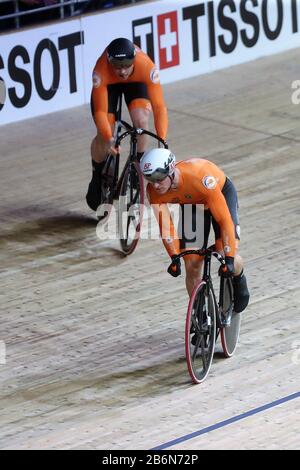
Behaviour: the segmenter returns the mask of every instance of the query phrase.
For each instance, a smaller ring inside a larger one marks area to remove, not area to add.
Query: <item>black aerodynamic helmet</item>
[[[108,61],[113,65],[119,66],[121,65],[128,66],[132,64],[134,60],[136,53],[134,44],[129,40],[125,38],[117,38],[110,43],[107,48],[107,53]]]

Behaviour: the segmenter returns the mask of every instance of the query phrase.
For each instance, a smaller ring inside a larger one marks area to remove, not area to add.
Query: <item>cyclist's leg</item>
[[[245,310],[249,302],[250,296],[247,284],[247,280],[243,270],[238,276],[234,276],[233,278],[234,298],[234,309],[236,313],[239,313]]]
[[[133,84],[126,84],[124,91],[125,100],[132,120],[133,126],[137,128],[149,129],[149,122],[150,116],[152,109],[151,104],[148,97],[147,88],[144,83],[135,83]],[[137,148],[138,154],[138,160],[140,160],[146,148],[148,140],[146,135],[138,136],[138,144]]]
[[[110,144],[104,141],[100,133],[98,131],[97,133],[93,140],[92,139],[91,148],[91,152],[92,162],[95,162],[100,164],[105,161],[108,153],[109,152]],[[110,123],[113,131],[114,121],[115,123],[114,115],[110,114],[109,113],[108,118]]]
[[[191,297],[194,287],[199,283],[201,279],[203,260],[203,258],[197,255],[188,255],[184,257],[184,258],[186,274],[186,288],[190,297]],[[186,250],[181,250],[184,251]]]
[[[227,178],[222,191],[226,201],[235,227],[236,249],[236,253],[234,263],[234,275],[233,279],[234,295],[234,310],[238,313],[242,312],[248,305],[250,296],[248,290],[246,277],[244,273],[244,263],[242,258],[237,252],[240,239],[240,231],[238,211],[238,199],[236,190],[233,184],[229,178]],[[220,227],[213,218],[212,223],[214,229],[216,241],[216,249],[222,252],[222,244]]]
[[[88,205],[91,209],[96,211],[101,202],[101,176],[110,146],[103,139],[98,130],[96,135],[92,141],[91,145],[92,173],[92,178],[89,184],[86,199]],[[108,100],[109,104],[108,109],[108,119],[113,129],[115,121],[115,115],[117,106],[118,90],[113,88],[109,89]],[[92,98],[91,99],[91,111],[94,121],[94,108]]]
[[[134,127],[141,128],[148,130],[149,128],[149,121],[151,110],[151,106],[149,101],[140,99],[135,99],[137,100],[132,101],[129,107],[130,114]],[[140,159],[142,155],[145,151],[147,146],[148,140],[147,135],[142,135],[138,137],[138,143],[137,148],[138,154],[138,159]]]

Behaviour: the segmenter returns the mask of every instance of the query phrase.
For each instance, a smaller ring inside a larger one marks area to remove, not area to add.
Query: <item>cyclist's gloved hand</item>
[[[176,277],[180,275],[181,273],[181,264],[180,259],[176,258],[176,255],[175,255],[173,256],[172,257],[172,262],[169,266],[167,272],[174,277]]]
[[[219,269],[219,275],[225,277],[232,277],[234,272],[234,257],[226,256],[225,257],[225,266],[221,266]]]

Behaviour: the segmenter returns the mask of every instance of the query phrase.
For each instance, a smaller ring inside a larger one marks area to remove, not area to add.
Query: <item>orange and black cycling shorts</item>
[[[141,82],[133,82],[129,83],[120,83],[109,85],[107,86],[108,94],[108,114],[114,114],[117,120],[117,115],[118,97],[123,93],[126,103],[128,107],[132,101],[138,99],[142,99],[149,100],[146,83]],[[91,99],[91,112],[94,118],[94,108],[92,98]]]

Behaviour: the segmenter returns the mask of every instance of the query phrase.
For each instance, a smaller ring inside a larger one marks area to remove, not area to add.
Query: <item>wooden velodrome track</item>
[[[299,389],[300,356],[299,317],[299,247],[300,107],[291,103],[291,82],[300,78],[299,49],[283,54],[165,86],[170,121],[169,144],[179,159],[197,155],[213,160],[231,176],[239,191],[242,234],[241,253],[245,258],[252,302],[244,315],[239,348],[233,358],[226,360],[217,354],[206,382],[198,386],[191,385],[184,358],[184,325],[187,300],[183,277],[174,279],[167,274],[168,258],[159,240],[142,240],[134,254],[126,259],[119,254],[117,241],[97,239],[95,217],[86,207],[84,196],[90,176],[89,146],[94,130],[88,106],[0,127],[1,155],[0,245],[1,249],[1,340],[6,347],[6,363],[0,364],[1,388],[0,449],[150,449],[165,444],[168,449],[207,449],[224,448],[299,449]],[[202,429],[224,422],[222,426],[201,434]],[[269,404],[267,408],[250,416],[245,413]],[[240,415],[241,419],[231,424],[225,421]],[[292,395],[289,401],[275,402]]]

